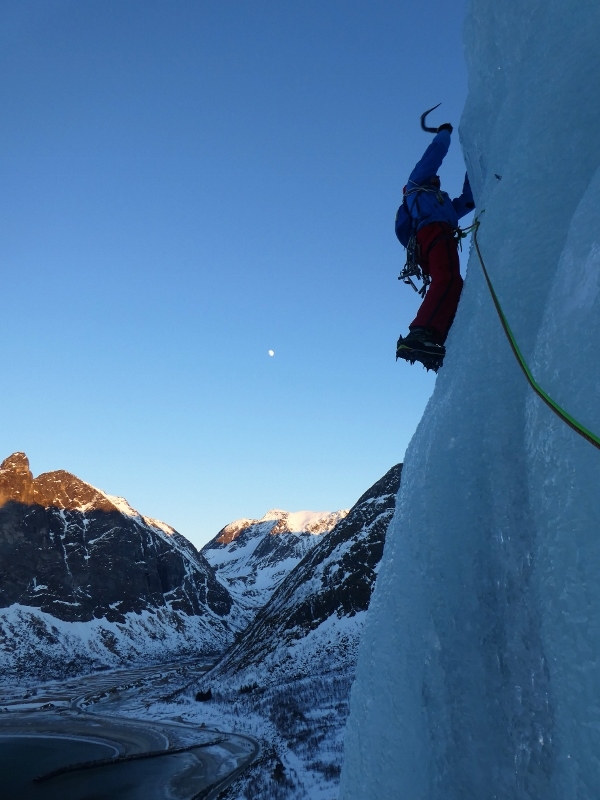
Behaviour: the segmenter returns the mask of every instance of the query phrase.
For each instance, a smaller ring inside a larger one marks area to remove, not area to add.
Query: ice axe
[[[426,132],[433,133],[437,133],[438,129],[433,127],[430,127],[425,124],[425,121],[428,115],[434,110],[442,104],[440,103],[429,109],[421,115],[421,128]]]

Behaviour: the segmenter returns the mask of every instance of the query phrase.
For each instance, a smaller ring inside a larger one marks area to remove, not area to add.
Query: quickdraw
[[[406,263],[397,279],[411,286],[423,299],[431,280],[429,274],[423,272],[419,262],[420,256],[420,248],[417,240],[416,233],[413,233],[408,243],[406,250]],[[418,281],[423,281],[420,290],[413,281],[413,277]]]

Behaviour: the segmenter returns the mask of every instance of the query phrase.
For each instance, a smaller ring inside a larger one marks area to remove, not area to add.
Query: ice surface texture
[[[382,566],[367,619],[352,697],[341,791],[341,799],[394,798],[401,800],[596,800],[600,789],[600,453],[552,414],[527,385],[501,329],[474,253],[470,254],[466,285],[433,396],[408,450],[396,514],[389,529]],[[470,92],[459,132],[479,210],[485,207],[479,239],[494,285],[522,352],[544,390],[586,427],[600,435],[600,170],[600,45],[600,4],[595,0],[505,0],[470,0],[465,32]]]

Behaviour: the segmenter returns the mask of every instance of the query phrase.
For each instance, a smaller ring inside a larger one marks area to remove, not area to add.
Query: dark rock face
[[[217,676],[231,676],[246,669],[253,670],[259,679],[262,673],[279,670],[283,666],[292,675],[297,668],[289,651],[290,646],[327,621],[332,632],[342,618],[350,619],[368,608],[384,546],[386,531],[395,509],[396,496],[399,488],[402,464],[393,467],[360,498],[345,518],[329,533],[323,537],[288,575],[213,673]],[[360,631],[346,622],[343,637],[348,653],[325,653],[325,663],[352,666]],[[318,661],[316,657],[313,662],[316,667]]]
[[[0,464],[0,609],[16,603],[39,609],[65,621],[86,621],[102,618],[112,622],[123,622],[125,613],[160,609],[177,611],[190,616],[214,615],[225,618],[231,610],[233,601],[226,589],[216,580],[213,569],[186,539],[168,527],[138,515],[135,511],[124,513],[111,498],[68,472],[60,470],[43,474],[34,480],[25,454],[15,453]]]

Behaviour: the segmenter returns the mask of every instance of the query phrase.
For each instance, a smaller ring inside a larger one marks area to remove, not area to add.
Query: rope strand
[[[473,239],[487,285],[504,331],[517,361],[527,380],[534,391],[559,418],[596,448],[600,449],[600,438],[594,434],[582,425],[556,403],[541,387],[534,378],[520,350],[501,307],[484,262],[477,237],[478,228],[481,224],[478,217],[472,226],[461,233],[466,234],[473,230]]]

